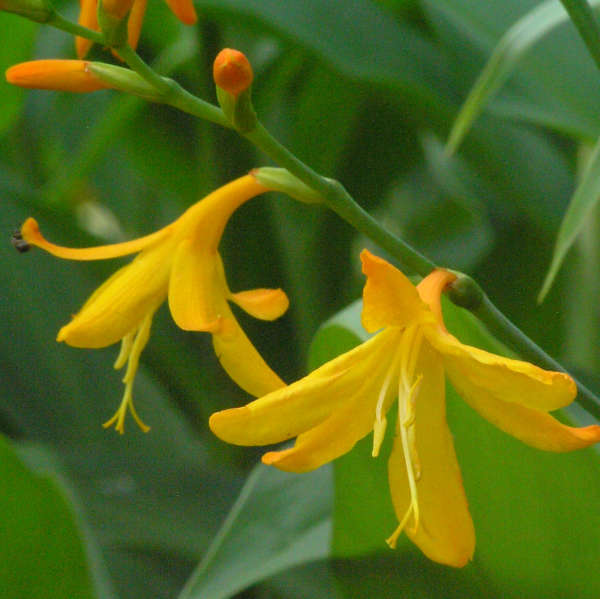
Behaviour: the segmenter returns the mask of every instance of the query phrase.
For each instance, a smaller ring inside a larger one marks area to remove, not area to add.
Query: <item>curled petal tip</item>
[[[289,306],[289,299],[283,290],[279,289],[255,289],[232,294],[230,299],[248,313],[258,319],[270,321],[277,319],[286,312]]]

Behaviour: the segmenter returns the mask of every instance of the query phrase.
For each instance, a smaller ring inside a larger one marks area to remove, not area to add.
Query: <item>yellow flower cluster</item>
[[[294,447],[264,454],[263,462],[291,472],[308,472],[350,451],[357,441],[373,432],[373,456],[377,458],[385,434],[390,410],[395,407],[393,448],[388,460],[389,486],[399,525],[387,541],[393,548],[402,531],[432,560],[460,568],[474,555],[475,535],[451,435],[446,420],[445,390],[446,378],[473,409],[501,430],[540,450],[559,452],[578,450],[600,441],[600,426],[568,427],[549,413],[569,405],[577,394],[575,383],[567,374],[547,371],[523,361],[509,359],[463,344],[445,329],[440,296],[456,277],[449,271],[437,268],[416,286],[391,264],[365,250],[361,255],[366,282],[363,293],[362,323],[372,338],[287,386],[265,362],[237,322],[229,303],[234,303],[256,319],[275,320],[288,309],[288,298],[280,288],[231,292],[218,247],[229,217],[244,203],[270,189],[252,173],[223,186],[189,208],[176,221],[150,235],[123,243],[87,248],[68,248],[46,241],[33,217],[25,221],[14,242],[19,251],[34,245],[62,259],[95,260],[138,254],[129,264],[119,269],[91,295],[77,314],[58,333],[57,339],[75,347],[100,348],[120,342],[122,347],[114,367],[125,367],[123,398],[114,416],[105,423],[123,433],[128,410],[143,431],[148,430],[133,406],[133,386],[141,354],[149,338],[153,315],[166,299],[174,322],[182,329],[210,333],[216,355],[231,378],[244,390],[258,398],[245,406],[214,413],[209,422],[211,430],[224,441],[240,445],[267,445],[295,438]],[[7,81],[24,87],[89,92],[109,87],[83,58],[92,42],[77,39],[78,60],[47,60],[18,64],[7,70]],[[213,65],[216,84],[235,99],[248,90],[253,78],[250,64],[240,52],[224,50]],[[116,21],[127,18],[129,45],[136,47],[147,0],[103,0],[102,10]],[[192,0],[167,0],[168,5],[185,24],[197,20]],[[81,0],[80,24],[98,30],[97,0]]]

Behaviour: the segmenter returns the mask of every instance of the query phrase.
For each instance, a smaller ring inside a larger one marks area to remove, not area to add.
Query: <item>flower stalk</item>
[[[236,127],[220,108],[195,96],[184,89],[173,79],[159,75],[153,68],[143,61],[130,45],[126,44],[119,48],[119,55],[131,69],[157,91],[155,101],[170,105],[190,114],[228,128],[237,128],[240,134],[314,192],[305,201],[314,202],[320,200],[354,228],[369,238],[395,258],[404,269],[425,277],[436,267],[434,263],[401,239],[388,231],[360,206],[339,182],[322,176],[299,159],[287,148],[274,138],[258,120],[252,128],[244,130]],[[554,369],[564,371],[564,369],[498,310],[474,281],[461,273],[455,273],[459,277],[450,290],[449,297],[456,304],[469,310],[485,324],[489,330],[522,356]],[[100,43],[104,42],[103,35],[65,20],[56,13],[49,22],[53,26]],[[584,409],[600,419],[600,400],[588,389],[578,381],[579,395],[577,400]]]

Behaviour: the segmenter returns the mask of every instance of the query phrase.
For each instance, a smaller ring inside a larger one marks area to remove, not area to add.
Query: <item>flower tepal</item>
[[[133,408],[132,390],[141,352],[148,341],[153,315],[167,297],[171,313],[177,325],[186,330],[211,332],[216,353],[227,373],[248,393],[259,396],[283,386],[283,382],[267,365],[244,333],[231,310],[228,302],[234,302],[251,315],[264,320],[273,320],[285,312],[288,306],[287,296],[279,289],[257,289],[234,293],[230,291],[218,247],[223,231],[230,216],[241,204],[268,190],[251,175],[246,175],[217,190],[191,207],[176,221],[151,235],[123,243],[79,249],[62,247],[49,242],[41,234],[36,221],[30,217],[15,236],[18,247],[36,246],[60,258],[79,260],[98,260],[139,253],[133,261],[116,272],[95,291],[71,321],[60,329],[57,339],[75,347],[101,348],[121,340],[121,351],[115,365],[116,369],[127,365],[124,378],[125,390],[119,410],[104,426],[114,425],[119,432],[123,433],[125,416],[128,410],[142,429],[148,430]]]
[[[471,559],[475,545],[475,535],[451,435],[446,421],[445,386],[446,375],[466,402],[497,427],[532,446],[547,451],[571,451],[600,441],[600,426],[576,428],[562,424],[548,413],[570,404],[577,393],[573,380],[564,373],[546,371],[528,363],[499,356],[463,344],[446,330],[442,316],[440,294],[456,276],[438,268],[416,287],[394,266],[364,250],[361,256],[367,280],[363,293],[362,322],[366,330],[376,334],[363,344],[323,365],[303,379],[241,407],[212,414],[209,426],[222,440],[241,445],[271,444],[297,437],[293,448],[265,453],[262,461],[287,471],[300,472],[312,470],[350,451],[356,442],[373,430],[373,456],[378,456],[387,426],[387,416],[394,405],[396,410],[394,443],[388,462],[389,485],[399,525],[387,540],[393,548],[402,531],[432,560],[459,568]]]
[[[122,19],[127,15],[128,44],[135,49],[139,39],[147,5],[147,0],[111,0],[103,3],[103,11]],[[192,25],[197,22],[197,15],[192,0],[166,0],[167,5],[179,20],[185,24]],[[79,24],[97,32],[100,28],[98,21],[98,0],[80,0]],[[76,50],[78,58],[84,58],[92,46],[92,42],[88,39],[77,36],[75,40]]]

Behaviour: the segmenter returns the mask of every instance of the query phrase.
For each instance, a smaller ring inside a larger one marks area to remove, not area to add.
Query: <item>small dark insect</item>
[[[14,231],[11,239],[11,243],[16,250],[21,253],[27,252],[31,246],[22,237],[21,231],[18,229]]]

